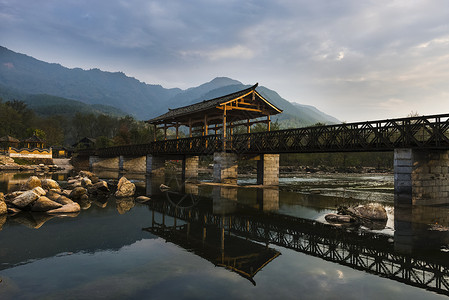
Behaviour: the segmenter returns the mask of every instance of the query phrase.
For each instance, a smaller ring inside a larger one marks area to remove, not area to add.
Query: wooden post
[[[206,114],[204,117],[204,135],[207,139],[208,131],[207,116]],[[205,143],[205,148],[209,147],[208,146],[208,143],[206,138]]]
[[[222,136],[223,138],[223,151],[227,150],[226,149],[226,105],[224,106],[223,115],[223,129],[222,127],[223,132]]]
[[[267,131],[270,131],[271,129],[271,124],[270,115],[267,115]]]
[[[192,135],[192,129],[191,120],[189,117],[189,136],[191,139]]]
[[[164,126],[164,140],[167,140],[167,127],[165,123]]]
[[[189,138],[192,138],[192,129],[191,118],[189,118]],[[189,146],[190,150],[192,147],[192,141],[190,141]]]
[[[176,148],[178,152],[179,148],[179,143],[178,139],[179,135],[179,124],[177,120],[176,125]]]
[[[250,123],[250,119],[247,119],[247,133],[249,134],[251,130],[250,127],[251,129]]]
[[[158,140],[157,139],[157,125],[155,124],[153,124],[154,134],[154,141]]]

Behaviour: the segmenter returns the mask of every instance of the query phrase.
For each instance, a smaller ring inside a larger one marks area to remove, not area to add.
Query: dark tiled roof
[[[44,141],[35,135],[33,135],[33,136],[29,138],[24,141],[25,142],[33,143],[34,142],[43,143]]]
[[[17,139],[8,135],[0,138],[0,142],[5,142],[17,143],[21,142]]]
[[[168,120],[177,118],[191,114],[212,109],[221,104],[234,99],[238,98],[255,90],[259,83],[257,83],[249,88],[239,91],[223,96],[208,100],[205,100],[201,102],[186,106],[177,108],[175,109],[171,109],[166,113],[155,118],[148,120],[147,123],[157,123],[164,120]],[[264,99],[262,99],[274,107],[276,107]]]

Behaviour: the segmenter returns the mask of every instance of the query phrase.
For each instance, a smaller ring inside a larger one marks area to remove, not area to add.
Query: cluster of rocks
[[[9,157],[10,156],[0,154],[0,170],[9,171],[33,171],[37,173],[45,173],[54,172],[62,169],[61,167],[53,163],[53,160],[51,159],[46,160],[45,163],[34,162],[30,162],[30,164],[19,164],[15,162],[13,158]]]
[[[369,204],[346,208],[347,207],[340,207],[337,214],[326,214],[325,219],[330,223],[338,225],[351,224],[363,225],[371,229],[384,229],[388,218],[386,210],[381,204],[377,203],[369,203]]]
[[[74,177],[68,178],[67,185],[64,189],[55,180],[49,179],[40,179],[36,176],[31,176],[24,185],[22,190],[6,194],[0,193],[0,218],[6,218],[6,215],[15,215],[21,212],[32,212],[50,214],[64,214],[77,213],[82,209],[88,209],[93,199],[106,199],[112,194],[107,182],[99,179],[93,172],[81,171]],[[136,189],[135,185],[124,177],[119,180],[114,196],[120,198],[132,197]]]

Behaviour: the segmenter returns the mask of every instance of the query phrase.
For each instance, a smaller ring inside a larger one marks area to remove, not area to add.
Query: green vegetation
[[[129,116],[119,117],[102,114],[86,113],[79,112],[75,113],[70,116],[57,114],[45,117],[40,116],[28,107],[26,103],[18,100],[4,102],[0,98],[0,136],[10,135],[21,140],[25,139],[35,134],[45,140],[49,146],[70,146],[85,137],[96,139],[95,147],[104,147],[116,145],[134,144],[147,142],[153,140],[153,132],[151,127],[147,124],[141,121],[136,121],[133,117]]]

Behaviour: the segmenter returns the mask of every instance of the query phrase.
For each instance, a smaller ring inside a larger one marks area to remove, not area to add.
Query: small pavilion
[[[25,140],[24,141],[25,147],[29,149],[36,148],[43,149],[44,147],[45,142],[42,139],[35,135],[34,135],[29,138]]]
[[[18,148],[20,141],[17,139],[8,135],[0,138],[0,148],[4,150],[6,150],[10,147],[13,147]]]
[[[213,99],[207,100],[190,105],[169,110],[168,112],[155,118],[148,120],[147,123],[154,125],[154,139],[156,142],[156,132],[161,128],[164,132],[164,139],[167,140],[167,129],[175,127],[176,139],[179,139],[179,130],[180,126],[184,126],[188,127],[189,137],[196,136],[205,136],[210,135],[213,130],[213,135],[222,134],[224,144],[228,135],[232,136],[234,128],[238,126],[245,126],[248,134],[251,130],[251,126],[257,123],[266,123],[269,132],[271,121],[270,116],[281,113],[283,111],[271,103],[256,91],[257,83],[246,89]]]

